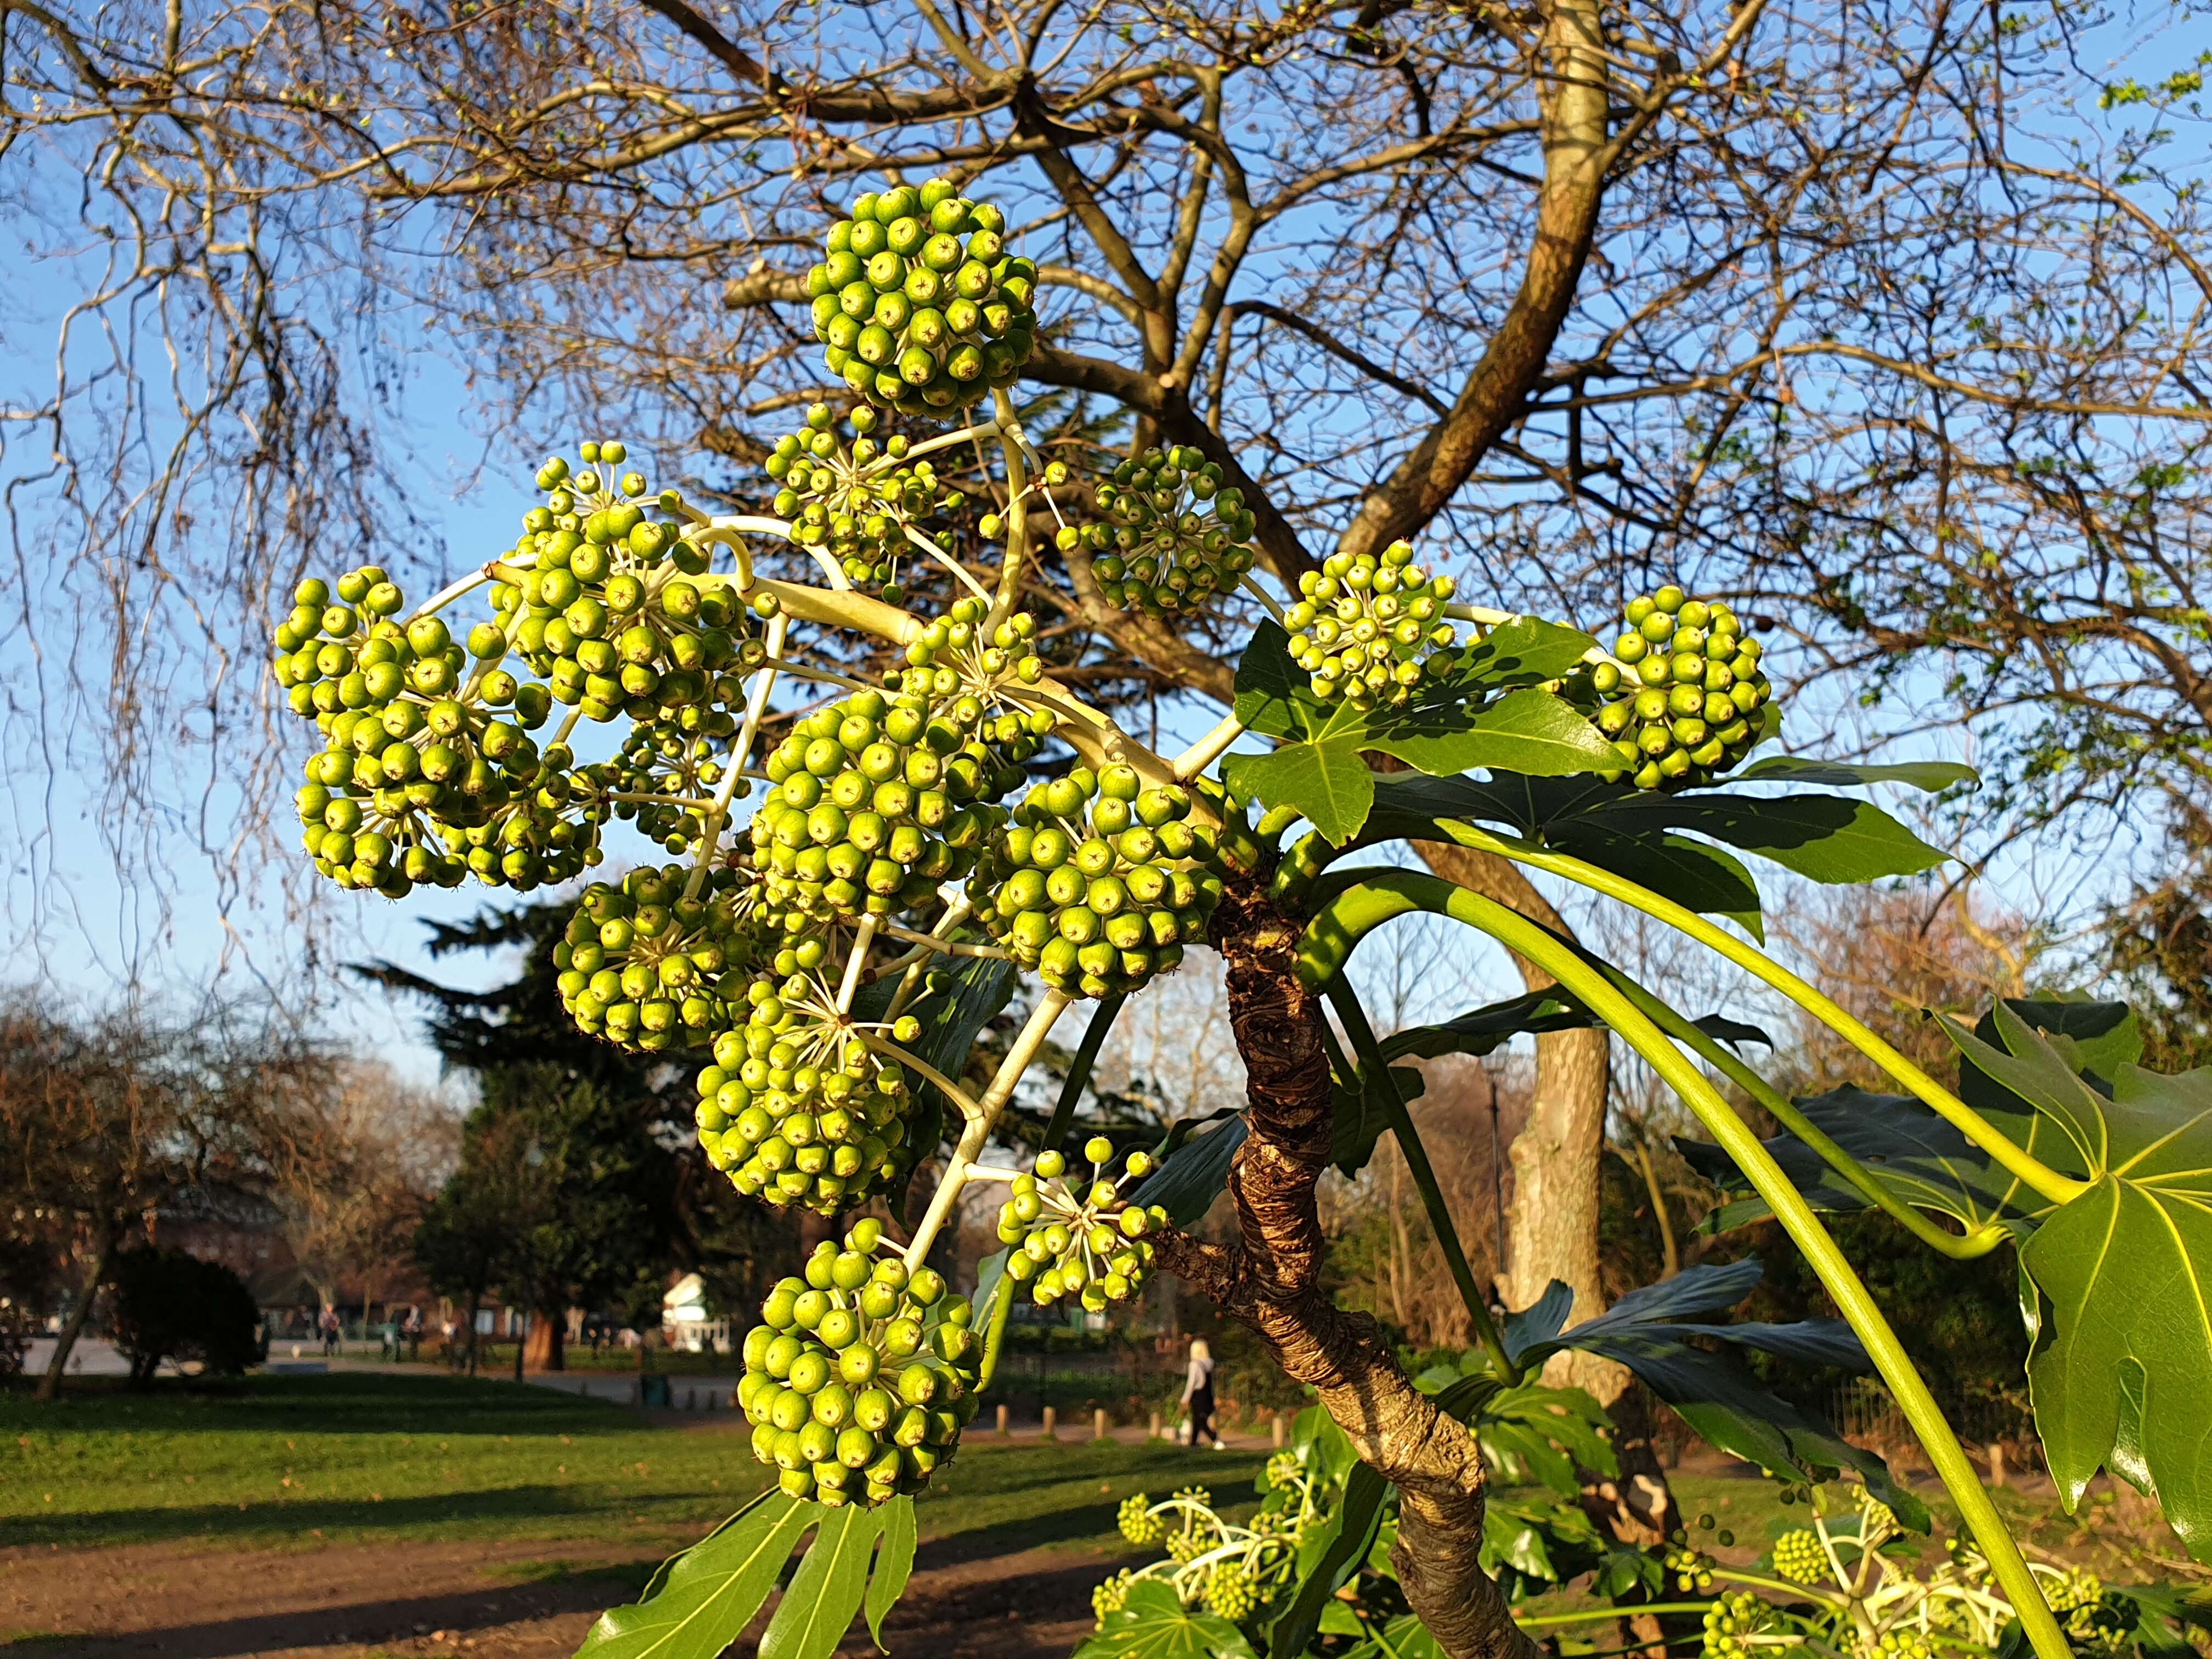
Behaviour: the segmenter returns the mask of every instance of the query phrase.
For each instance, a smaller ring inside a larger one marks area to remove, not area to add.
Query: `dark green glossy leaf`
[[[1331,1090],[1334,1116],[1331,1161],[1347,1178],[1356,1175],[1370,1161],[1376,1141],[1391,1129],[1387,1107],[1377,1099],[1376,1092],[1333,1079]],[[1425,1078],[1415,1066],[1393,1066],[1390,1073],[1398,1083],[1401,1100],[1409,1103],[1425,1092]]]
[[[1553,841],[1559,849],[1613,872],[1700,913],[1722,916],[1735,921],[1756,940],[1764,942],[1760,894],[1750,873],[1739,860],[1722,848],[1666,830],[1633,830],[1619,828],[1618,815],[1601,815],[1563,825]]]
[[[1589,720],[1562,699],[1544,690],[1530,687],[1510,691],[1471,716],[1463,708],[1436,711],[1417,718],[1400,716],[1377,720],[1360,745],[1390,754],[1425,775],[1445,777],[1478,769],[1535,776],[1578,775],[1620,763],[1618,752]]]
[[[909,1050],[956,1080],[964,1073],[975,1041],[986,1026],[1006,1007],[1019,978],[1012,963],[988,957],[947,958],[940,969],[951,981],[944,990],[921,998],[908,1006],[924,1029]],[[919,1113],[908,1132],[924,1149],[935,1147],[948,1104],[934,1085],[918,1077],[911,1081]],[[860,988],[853,1001],[856,1018],[880,1020],[898,986],[895,976]]]
[[[1351,739],[1328,739],[1317,742],[1292,743],[1265,756],[1231,755],[1222,762],[1222,776],[1231,790],[1239,798],[1294,808],[1322,836],[1338,847],[1349,843],[1366,822],[1375,795],[1374,774],[1362,757],[1362,750],[1371,745]]]
[[[1373,1545],[1390,1486],[1381,1474],[1364,1463],[1354,1463],[1346,1480],[1344,1494],[1325,1523],[1299,1547],[1296,1594],[1268,1632],[1268,1659],[1303,1659],[1318,1631],[1322,1612],[1338,1589],[1350,1579]]]
[[[799,1536],[825,1511],[773,1491],[758,1498],[702,1540],[670,1559],[657,1571],[639,1602],[604,1613],[578,1651],[577,1659],[714,1659],[738,1636],[768,1597]]]
[[[1646,833],[1668,828],[1690,831],[1771,860],[1801,875],[1824,884],[1855,884],[1919,872],[1946,861],[1948,855],[1923,842],[1887,812],[1869,802],[1815,793],[1768,798],[1696,792],[1614,806],[1605,815],[1608,823]]]
[[[1784,781],[1832,787],[1847,787],[1899,782],[1929,793],[1966,784],[1979,785],[1979,775],[1973,768],[1957,763],[1930,761],[1885,764],[1864,764],[1829,761],[1796,756],[1774,756],[1760,760],[1735,776],[1741,781]]]
[[[1448,1054],[1486,1054],[1516,1035],[1587,1028],[1598,1023],[1578,1000],[1554,988],[1486,1005],[1434,1025],[1407,1028],[1380,1041],[1385,1058],[1431,1058]],[[1771,1040],[1760,1029],[1714,1013],[1693,1022],[1715,1038],[1737,1045],[1753,1041],[1771,1047]]]
[[[1165,1208],[1176,1226],[1189,1226],[1201,1218],[1224,1188],[1233,1157],[1245,1139],[1248,1127],[1241,1112],[1211,1127],[1194,1133],[1168,1153],[1158,1167],[1131,1195],[1132,1201],[1147,1208],[1157,1204]]]
[[[1256,1659],[1249,1643],[1233,1624],[1208,1613],[1184,1609],[1170,1585],[1150,1578],[1132,1583],[1125,1607],[1109,1615],[1101,1629],[1077,1649],[1072,1659]]]
[[[1969,1233],[1995,1223],[2024,1237],[2050,1206],[1917,1100],[1906,1097],[1877,1095],[1848,1085],[1796,1103],[1808,1118],[1902,1203],[1953,1218]],[[1801,1193],[1817,1210],[1849,1214],[1871,1206],[1869,1199],[1835,1173],[1807,1144],[1786,1132],[1763,1143]],[[1711,1143],[1678,1138],[1674,1143],[1694,1169],[1731,1197],[1705,1224],[1717,1233],[1765,1218],[1771,1212],[1725,1152]]]

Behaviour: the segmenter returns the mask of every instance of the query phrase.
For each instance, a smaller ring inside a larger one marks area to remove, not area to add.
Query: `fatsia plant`
[[[2124,1083],[2110,1100],[2034,1043],[1972,1051],[2002,1103],[1954,1096],[1762,952],[1751,854],[1820,881],[1856,881],[1929,868],[1941,856],[1846,787],[1961,782],[1959,768],[1855,769],[1777,757],[1722,780],[1778,729],[1757,641],[1729,608],[1666,587],[1632,602],[1613,641],[1471,603],[1404,544],[1332,557],[1281,592],[1255,540],[1259,507],[1194,449],[1144,449],[1087,486],[1032,446],[1013,397],[1034,338],[1034,267],[1006,246],[1003,216],[940,179],[860,195],[806,278],[827,366],[850,390],[775,447],[763,512],[712,515],[651,484],[611,441],[546,462],[515,544],[416,607],[374,567],[305,584],[276,635],[277,683],[324,738],[297,799],[307,854],[339,885],[400,898],[422,883],[533,888],[586,877],[611,823],[629,823],[658,860],[584,886],[557,957],[565,1003],[581,1030],[638,1051],[697,1054],[701,1145],[740,1192],[772,1205],[920,1215],[911,1229],[860,1216],[769,1297],[743,1346],[753,1449],[778,1484],[599,1626],[594,1656],[719,1653],[756,1615],[809,1537],[761,1644],[776,1659],[829,1653],[860,1613],[878,1628],[911,1564],[914,1498],[959,1447],[1016,1296],[1104,1311],[1165,1268],[1249,1327],[1347,1438],[1368,1493],[1395,1490],[1396,1579],[1409,1612],[1448,1656],[1531,1652],[1493,1570],[1481,1449],[1398,1364],[1382,1330],[1324,1294],[1316,1182],[1391,1133],[1403,1148],[1481,1342],[1470,1389],[1518,1389],[1552,1346],[1585,1340],[1664,1384],[1702,1361],[1664,1322],[1733,1301],[1687,1286],[1568,1332],[1555,1298],[1499,1329],[1461,1250],[1389,1061],[1568,1023],[1602,1024],[1675,1089],[1813,1266],[1925,1446],[2039,1655],[2059,1659],[2065,1640],[1933,1400],[1790,1168],[1749,1130],[1705,1069],[1760,1090],[1717,1025],[1492,900],[1431,877],[1339,861],[1352,849],[1451,841],[1563,878],[1679,930],[1839,1030],[2039,1207],[2039,1239],[2158,1224],[2157,1260],[2194,1269],[2186,1176],[2148,1179],[2173,1097]],[[1061,674],[1054,629],[1018,606],[1024,567],[1044,538],[1087,548],[1106,600],[1158,617],[1211,605],[1257,617],[1228,715],[1181,754],[1154,753]],[[1083,1073],[1125,1002],[1201,944],[1220,953],[1249,1091],[1243,1111],[1119,1159],[1103,1139],[1066,1152]],[[1345,969],[1368,933],[1414,908],[1455,919],[1550,974],[1555,992],[1380,1042]],[[2106,1455],[2111,1383],[2083,1376],[2105,1287],[2051,1266],[2037,1403],[2062,1415],[2067,1468]],[[1023,1078],[1076,1002],[1092,1004],[1071,1085],[1030,1169],[993,1146]],[[927,1261],[957,1200],[977,1185],[1002,1187],[1002,1255],[963,1297]],[[1741,1389],[1700,1425],[1776,1467],[1849,1460]],[[1833,1175],[1946,1249],[1971,1247],[1920,1216],[1771,1089],[1759,1097]],[[986,1085],[962,1083],[976,1033],[1019,989],[1026,1013]],[[953,530],[971,504],[938,467],[991,445],[981,544]],[[1182,1231],[1225,1186],[1237,1220],[1226,1243]],[[2145,1352],[2143,1412],[2162,1412],[2167,1359]],[[849,674],[859,641],[899,653],[880,677]],[[2198,1494],[2162,1471],[2159,1488],[2186,1518]],[[465,626],[447,615],[478,598],[490,614]]]

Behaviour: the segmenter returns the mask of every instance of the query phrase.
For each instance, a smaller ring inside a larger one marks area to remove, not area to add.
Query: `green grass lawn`
[[[84,1547],[184,1540],[263,1547],[415,1540],[513,1539],[636,1545],[641,1553],[696,1536],[766,1484],[732,1416],[683,1427],[649,1425],[623,1408],[534,1387],[426,1373],[258,1376],[208,1389],[173,1386],[144,1395],[84,1382],[52,1406],[16,1391],[0,1394],[0,1535],[16,1544]],[[1113,1534],[1118,1501],[1139,1488],[1162,1492],[1199,1478],[1224,1502],[1248,1501],[1262,1454],[1194,1455],[1165,1445],[999,1441],[982,1428],[923,1498],[919,1516],[925,1537],[957,1538],[977,1551],[1094,1540]]]

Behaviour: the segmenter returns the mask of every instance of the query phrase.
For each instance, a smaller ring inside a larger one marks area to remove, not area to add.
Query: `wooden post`
[[[1279,1410],[1273,1415],[1272,1422],[1272,1443],[1274,1449],[1279,1450],[1284,1447],[1285,1437],[1285,1426],[1284,1416]]]
[[[996,1407],[996,1432],[1002,1437],[1010,1436],[1009,1414],[1009,1408],[1006,1404],[1001,1403]]]
[[[698,1405],[696,1388],[687,1389],[685,1399],[685,1411],[690,1412],[696,1412]]]
[[[1986,1448],[1990,1482],[1993,1488],[2003,1488],[2007,1483],[2004,1446],[2001,1441],[1992,1440]]]
[[[1056,1438],[1056,1412],[1054,1407],[1048,1405],[1042,1409],[1042,1437],[1048,1440]]]
[[[1150,1414],[1149,1427],[1149,1439],[1157,1442],[1162,1438],[1162,1420],[1160,1413],[1155,1412]]]
[[[1095,1441],[1103,1441],[1109,1437],[1107,1413],[1103,1408],[1095,1408],[1093,1414],[1093,1437]]]

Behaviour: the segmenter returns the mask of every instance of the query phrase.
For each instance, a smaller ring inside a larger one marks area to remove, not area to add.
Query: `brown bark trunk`
[[[36,1398],[50,1401],[58,1398],[69,1357],[89,1319],[92,1308],[106,1273],[114,1249],[114,1231],[111,1223],[104,1220],[94,1224],[92,1255],[77,1301],[57,1336],[54,1352],[37,1390]]]
[[[1515,1182],[1507,1260],[1498,1286],[1509,1307],[1523,1308],[1539,1299],[1554,1279],[1574,1290],[1573,1322],[1593,1317],[1605,1307],[1598,1267],[1599,1197],[1607,1088],[1608,1038],[1602,1030],[1547,1033],[1536,1038],[1537,1076],[1528,1120],[1508,1151]],[[1564,933],[1569,931],[1557,912],[1515,865],[1498,856],[1446,843],[1421,842],[1416,848],[1436,873]],[[1607,1404],[1619,1396],[1629,1379],[1626,1369],[1595,1356],[1570,1352],[1557,1355],[1545,1366],[1545,1380],[1554,1386],[1580,1386]],[[1528,989],[1541,990],[1555,983],[1549,975],[1517,954],[1513,960]]]
[[[565,1316],[560,1313],[548,1314],[532,1314],[527,1336],[526,1363],[530,1370],[540,1371],[561,1371],[564,1370]]]
[[[1320,1279],[1324,1248],[1315,1188],[1329,1160],[1334,1113],[1321,1002],[1297,980],[1294,951],[1301,927],[1268,904],[1264,877],[1232,880],[1212,922],[1212,940],[1225,959],[1231,1024],[1248,1071],[1248,1136],[1231,1168],[1228,1187],[1237,1214],[1237,1242],[1214,1246],[1170,1230],[1159,1240],[1163,1264],[1212,1296],[1224,1313],[1255,1333],[1291,1380],[1310,1386],[1364,1459],[1399,1488],[1402,1521],[1393,1558],[1410,1604],[1450,1659],[1535,1659],[1540,1650],[1514,1625],[1502,1592],[1480,1565],[1486,1499],[1484,1468],[1474,1437],[1413,1387],[1374,1319],[1337,1309]]]

